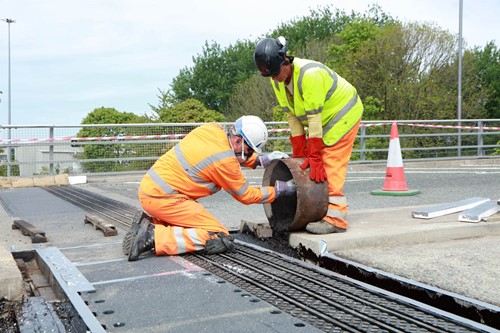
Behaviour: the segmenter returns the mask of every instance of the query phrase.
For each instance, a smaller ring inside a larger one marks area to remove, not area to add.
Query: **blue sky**
[[[405,1],[398,0],[358,1],[289,0],[285,1],[184,0],[179,2],[160,0],[51,0],[47,1],[25,0],[0,0],[0,19],[13,18],[16,22],[11,25],[11,123],[18,125],[78,125],[91,110],[100,107],[113,107],[120,111],[142,114],[151,112],[149,104],[158,105],[158,89],[167,90],[172,80],[182,68],[192,65],[192,57],[200,53],[205,41],[215,41],[224,47],[240,39],[254,39],[261,37],[281,23],[309,14],[309,10],[328,5],[348,11],[364,12],[375,2],[386,12],[403,21],[430,22],[458,36],[459,0],[435,0]],[[484,0],[479,3],[471,0],[463,0],[463,35],[468,46],[484,46],[489,40],[500,44],[500,0]],[[0,124],[8,124],[8,24],[0,20],[0,92]]]

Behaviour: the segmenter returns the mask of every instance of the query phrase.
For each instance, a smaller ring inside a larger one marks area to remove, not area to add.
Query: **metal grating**
[[[187,255],[187,258],[196,264],[284,311],[326,332],[482,332],[479,329],[435,313],[431,308],[425,306],[420,308],[397,297],[382,293],[378,290],[358,285],[341,276],[316,270],[299,261],[291,260],[273,252],[261,251],[239,244],[237,253],[207,256],[196,254]]]

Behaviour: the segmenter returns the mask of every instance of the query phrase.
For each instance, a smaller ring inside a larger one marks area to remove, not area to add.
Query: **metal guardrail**
[[[33,177],[66,173],[70,175],[99,175],[111,173],[143,173],[165,152],[201,123],[150,123],[142,124],[54,125],[18,125],[0,126],[0,132],[11,139],[0,139],[0,176],[15,177]],[[363,121],[357,136],[350,163],[377,163],[386,161],[389,147],[391,124],[397,123],[398,133],[403,159],[408,161],[468,158],[500,158],[500,119],[473,119],[469,120],[419,120]],[[279,150],[290,153],[291,149],[287,122],[266,122],[270,135],[265,151]],[[225,127],[233,123],[223,123]]]

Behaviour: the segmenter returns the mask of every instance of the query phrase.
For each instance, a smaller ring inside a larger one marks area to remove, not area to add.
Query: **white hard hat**
[[[247,116],[243,116],[237,119],[234,124],[234,134],[242,136],[246,144],[250,146],[255,152],[260,153],[262,152],[262,148],[267,141],[268,137],[268,131],[266,126],[260,117],[249,115]]]

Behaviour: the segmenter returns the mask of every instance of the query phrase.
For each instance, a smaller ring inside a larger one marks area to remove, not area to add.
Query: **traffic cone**
[[[392,124],[389,148],[385,182],[382,190],[375,190],[370,193],[376,195],[399,196],[409,196],[418,194],[421,192],[417,190],[409,190],[407,186],[404,174],[404,169],[399,138],[397,123]]]

